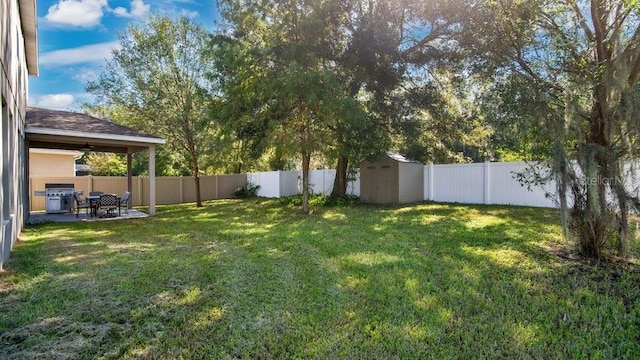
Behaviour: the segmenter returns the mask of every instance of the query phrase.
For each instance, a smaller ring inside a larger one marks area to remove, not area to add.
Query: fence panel
[[[247,185],[247,174],[233,174],[231,175],[220,175],[216,176],[217,182],[218,180],[217,187],[218,191],[217,196],[218,199],[229,198],[233,197],[233,193],[237,188],[242,187]]]
[[[527,186],[520,183],[517,178],[517,174],[525,171],[528,167],[526,163],[491,163],[490,168],[490,198],[492,204],[504,204],[528,206],[541,207],[556,207],[554,200],[555,196],[555,183],[551,182],[543,187],[531,186],[530,191]],[[553,197],[547,197],[548,192]]]
[[[100,191],[104,193],[108,193],[117,194],[121,195],[126,189],[126,177],[115,177],[101,176],[99,177],[92,177],[93,183],[91,191]]]
[[[219,198],[217,197],[218,191],[218,187],[217,176],[200,176],[200,182],[201,198],[204,202],[204,200],[213,200]]]
[[[156,180],[156,204],[173,204],[180,203],[183,199],[181,192],[182,188],[181,183],[184,180],[180,177],[157,177]],[[188,180],[193,181],[189,177]],[[146,186],[145,189],[149,189]]]
[[[258,190],[258,196],[269,198],[276,198],[280,197],[280,171],[272,171],[268,172],[252,173],[248,174],[248,181],[255,185],[259,185],[260,187]]]
[[[299,194],[301,191],[301,171],[281,171],[279,180],[280,196],[287,196]]]
[[[484,164],[453,164],[449,165],[432,165],[433,173],[430,177],[434,183],[426,185],[433,190],[430,200],[444,202],[475,203],[484,203]],[[425,174],[426,179],[429,174]]]
[[[310,191],[314,194],[320,194],[329,195],[332,190],[335,177],[336,171],[331,169],[323,169],[321,170],[310,170],[309,175]]]
[[[358,169],[355,175],[355,180],[349,181],[348,181],[347,185],[347,189],[346,193],[350,195],[358,196],[359,198],[360,194],[360,173],[359,169]]]

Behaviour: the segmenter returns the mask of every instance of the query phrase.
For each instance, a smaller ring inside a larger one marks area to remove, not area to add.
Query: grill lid
[[[74,189],[75,185],[72,183],[46,183],[45,185],[45,189]]]

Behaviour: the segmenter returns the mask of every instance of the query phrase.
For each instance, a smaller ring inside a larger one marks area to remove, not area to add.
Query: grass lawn
[[[252,358],[392,359],[459,358],[640,358],[640,266],[637,261],[629,263],[606,262],[588,265],[578,259],[563,242],[555,210],[493,206],[474,206],[428,203],[399,207],[356,206],[319,208],[310,216],[302,216],[297,208],[280,205],[276,200],[209,201],[199,210],[192,204],[159,207],[155,218],[119,221],[49,224],[28,227],[13,253],[6,271],[0,273],[0,358]],[[636,257],[639,249],[636,241],[631,250]]]

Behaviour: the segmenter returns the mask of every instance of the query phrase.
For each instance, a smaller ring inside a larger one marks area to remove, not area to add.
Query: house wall
[[[29,175],[32,177],[68,177],[75,176],[75,159],[78,153],[78,152],[59,150],[50,150],[30,149],[29,154]]]
[[[398,203],[411,203],[423,201],[424,195],[424,166],[420,163],[398,163],[399,171],[398,170],[399,182],[399,194]]]
[[[17,238],[24,225],[25,199],[26,155],[24,151],[24,128],[26,108],[27,80],[28,73],[26,63],[25,45],[17,0],[0,1],[0,93],[2,109],[0,113],[2,136],[0,150],[0,156],[2,163],[0,170],[2,181],[0,189],[0,255],[0,269],[2,269]]]

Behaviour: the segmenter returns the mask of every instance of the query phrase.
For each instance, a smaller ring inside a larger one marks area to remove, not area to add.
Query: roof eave
[[[26,59],[28,74],[34,76],[38,76],[39,71],[38,66],[38,48],[37,29],[36,0],[19,0],[19,7],[20,17],[25,44]]]
[[[106,134],[100,134],[75,131],[35,127],[25,127],[25,134],[35,134],[46,135],[63,136],[88,139],[112,140],[126,142],[154,145],[161,145],[166,143],[165,139],[153,137],[130,136],[126,135]]]

